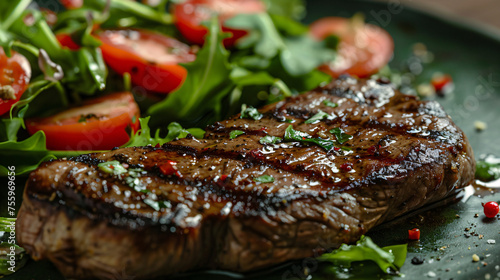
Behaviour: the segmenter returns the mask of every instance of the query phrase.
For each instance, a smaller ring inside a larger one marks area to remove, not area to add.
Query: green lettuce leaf
[[[334,250],[333,252],[324,254],[317,258],[321,261],[331,262],[335,265],[341,265],[350,266],[352,262],[365,261],[374,261],[382,271],[389,274],[392,271],[398,271],[403,265],[405,261],[407,252],[407,244],[398,245],[381,248],[376,245],[369,237],[363,236],[357,241],[356,245],[350,245],[342,244],[339,249]]]
[[[237,42],[237,46],[242,49],[252,48],[256,55],[269,60],[279,55],[282,66],[290,75],[295,76],[304,75],[312,71],[322,64],[329,61],[333,60],[335,56],[335,51],[329,48],[321,41],[314,40],[298,27],[299,25],[288,24],[288,30],[285,23],[281,23],[279,27],[289,34],[300,35],[286,37],[282,36],[268,13],[259,13],[257,14],[240,14],[226,21],[226,25],[235,28],[249,30],[249,34]]]

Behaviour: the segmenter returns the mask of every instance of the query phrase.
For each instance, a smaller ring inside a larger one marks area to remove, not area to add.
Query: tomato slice
[[[13,51],[10,58],[5,54],[3,48],[0,47],[0,115],[2,115],[9,111],[13,104],[15,104],[21,97],[28,85],[31,77],[31,68],[28,60],[22,55]]]
[[[173,38],[146,30],[118,29],[114,30],[104,30],[98,33],[98,37],[102,42],[101,48],[104,60],[112,69],[120,74],[130,73],[132,82],[136,85],[140,86],[149,91],[166,94],[174,90],[180,86],[185,79],[187,72],[185,68],[179,65],[179,63],[186,63],[194,61],[196,57],[189,46]]]
[[[74,9],[81,8],[83,5],[83,0],[60,0],[60,2],[66,9],[71,10],[69,9]]]
[[[44,131],[46,138],[46,145],[48,149],[57,150],[108,150],[126,143],[130,138],[126,128],[131,127],[135,132],[139,126],[139,109],[131,93],[127,92],[121,92],[108,95],[90,100],[77,107],[72,108],[49,117],[43,118],[37,118],[26,120],[27,131],[32,134],[40,130]]]
[[[379,27],[369,24],[365,24],[361,21],[355,18],[351,19],[336,17],[326,17],[313,22],[310,26],[310,32],[313,37],[322,40],[331,35],[339,36],[340,41],[337,50],[338,54],[335,60],[327,64],[320,66],[319,69],[332,76],[337,77],[343,74],[349,74],[361,77],[367,77],[375,73],[381,68],[386,65],[393,55],[394,45],[392,37],[386,31]]]
[[[266,9],[265,5],[259,0],[188,0],[173,6],[173,13],[176,19],[176,26],[184,37],[191,42],[199,45],[203,45],[205,37],[207,33],[207,28],[201,24],[210,19],[213,15],[217,15],[222,24],[222,31],[231,33],[231,37],[224,39],[223,43],[227,47],[234,46],[237,40],[246,35],[247,31],[239,29],[235,29],[224,26],[224,21],[242,13],[248,14],[264,12]]]
[[[59,42],[61,46],[65,47],[71,50],[76,50],[80,49],[80,46],[74,42],[70,35],[66,33],[58,33],[60,34],[56,34],[56,38]]]

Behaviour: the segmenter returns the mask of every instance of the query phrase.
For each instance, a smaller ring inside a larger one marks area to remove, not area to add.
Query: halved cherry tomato
[[[58,33],[60,34],[56,34],[56,38],[63,47],[66,47],[71,50],[77,50],[81,47],[79,45],[75,43],[69,34],[63,33]]]
[[[1,115],[9,111],[12,105],[18,101],[28,86],[31,76],[31,68],[28,60],[22,55],[13,51],[10,58],[5,54],[3,48],[0,47],[0,115]]]
[[[75,9],[79,8],[83,6],[83,0],[60,0],[61,4],[67,9]]]
[[[179,63],[187,63],[195,60],[195,55],[189,46],[173,38],[146,30],[134,30],[130,29],[126,30],[116,29],[118,30],[105,30],[98,33],[98,37],[102,42],[101,48],[104,60],[114,70],[120,74],[130,73],[132,82],[137,85],[141,86],[149,91],[166,94],[174,90],[180,86],[185,79],[187,72],[185,68],[179,65]]]
[[[75,107],[49,117],[30,119],[26,121],[27,130],[31,135],[40,130],[44,131],[46,138],[46,144],[48,149],[57,150],[107,150],[125,144],[129,139],[128,127],[135,131],[139,128],[139,109],[131,93],[127,92],[121,92],[108,95],[90,100],[78,107]]]
[[[250,14],[264,12],[266,9],[265,5],[259,0],[187,0],[173,7],[174,15],[176,19],[176,26],[184,37],[191,42],[196,44],[203,45],[205,37],[207,33],[207,28],[201,24],[210,19],[213,15],[217,15],[222,25],[222,31],[232,33],[231,37],[224,39],[223,43],[226,47],[230,47],[234,45],[236,41],[246,35],[247,31],[239,29],[235,29],[224,26],[224,21],[229,19],[238,14]]]
[[[366,77],[375,73],[381,68],[386,65],[391,58],[393,53],[394,47],[393,39],[386,31],[379,27],[369,24],[365,24],[356,20],[356,18],[351,19],[336,17],[328,17],[317,20],[310,25],[310,32],[313,37],[322,40],[331,35],[339,36],[340,41],[337,50],[338,54],[335,60],[330,63],[323,65],[319,69],[335,77],[345,74],[349,74],[361,77]]]

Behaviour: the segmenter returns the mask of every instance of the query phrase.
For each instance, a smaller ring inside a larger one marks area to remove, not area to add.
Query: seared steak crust
[[[475,166],[473,154],[466,137],[436,102],[422,101],[396,91],[389,85],[373,80],[360,80],[344,77],[322,88],[269,105],[259,110],[264,116],[258,120],[244,119],[239,116],[208,126],[204,140],[189,137],[171,142],[160,147],[141,147],[118,149],[108,152],[46,162],[29,176],[17,225],[18,241],[36,259],[49,258],[67,277],[82,278],[118,279],[123,274],[135,276],[140,279],[198,269],[215,268],[236,271],[249,271],[289,260],[310,257],[329,248],[356,241],[364,233],[382,222],[442,198],[470,183],[473,178]],[[296,142],[263,145],[258,141],[265,135],[283,137],[289,125],[314,137],[336,140],[330,129],[339,128],[354,138],[328,152],[319,146]],[[130,169],[139,167],[144,171],[133,184],[146,187],[147,191],[138,191],[131,187],[126,175],[118,176],[101,171],[96,164],[116,160]],[[161,168],[168,160],[176,162],[176,173],[163,173]],[[330,114],[328,118],[312,123],[304,122],[320,111]],[[264,175],[273,176],[274,182],[264,183],[253,180]],[[233,140],[228,136],[233,129],[246,132]],[[338,107],[326,106],[325,100],[337,103]],[[166,205],[158,208],[158,200]]]

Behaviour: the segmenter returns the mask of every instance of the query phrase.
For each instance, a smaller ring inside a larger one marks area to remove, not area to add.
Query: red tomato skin
[[[451,76],[447,74],[442,74],[444,75],[438,75],[434,77],[431,79],[431,83],[433,86],[436,92],[442,92],[445,87],[453,82],[453,80]]]
[[[108,150],[122,145],[129,141],[130,137],[127,128],[130,127],[133,131],[137,131],[139,127],[139,109],[133,98],[132,94],[127,92],[122,92],[100,97],[85,103],[81,106],[69,110],[49,117],[38,119],[31,119],[26,121],[26,126],[29,133],[33,134],[40,130],[44,131],[46,138],[46,148],[52,150]],[[90,119],[85,122],[78,122],[80,115],[72,115],[67,112],[84,108],[86,113],[91,113],[109,115],[103,119],[99,120]],[[104,113],[105,109],[100,108],[100,112],[92,112],[92,108],[102,103],[109,101],[108,111]],[[60,115],[66,113],[70,117],[57,119]]]
[[[341,59],[339,64],[326,64],[319,67],[320,70],[336,78],[343,74],[348,74],[364,78],[376,73],[379,69],[386,65],[392,57],[394,48],[394,43],[392,37],[382,28],[369,24],[364,24],[361,29],[354,32],[352,27],[350,27],[350,19],[338,17],[326,17],[313,22],[310,26],[310,33],[314,38],[322,40],[331,35],[339,36],[338,57]],[[360,36],[366,40],[364,49],[355,45],[357,40],[353,34],[361,34]]]
[[[483,208],[485,216],[489,218],[494,218],[499,212],[500,208],[498,203],[493,201],[489,201],[491,202],[488,202],[483,205],[484,209]]]
[[[71,50],[76,50],[80,49],[80,46],[74,42],[70,35],[65,33],[60,33],[56,35],[56,38],[59,42],[62,47],[65,47]]]
[[[199,45],[203,45],[208,29],[200,23],[200,22],[209,18],[204,18],[202,19],[198,18],[194,9],[186,9],[186,6],[190,5],[192,6],[204,4],[207,5],[217,5],[217,2],[223,2],[220,0],[189,0],[174,6],[173,11],[175,18],[175,25],[184,37],[190,42]],[[229,14],[222,14],[218,17],[221,22],[221,28],[223,32],[231,33],[231,36],[223,40],[223,43],[226,48],[230,48],[234,46],[238,40],[249,33],[245,30],[231,28],[224,25],[224,21],[234,16],[234,12],[230,12]],[[266,9],[262,2],[253,0],[246,0],[242,2],[243,9],[239,12],[252,13],[264,12]],[[239,1],[230,0],[229,4],[238,2]],[[187,13],[186,10],[194,10],[191,13]]]
[[[79,8],[83,6],[83,0],[60,0],[61,3],[65,8],[69,10],[71,9],[75,9]]]
[[[31,78],[31,68],[28,60],[22,55],[13,51],[12,50],[12,55],[9,59],[4,52],[3,48],[0,48],[0,86],[11,86],[14,90],[15,99],[10,99],[4,100],[0,98],[0,116],[8,112],[14,103],[15,104],[19,100],[24,92],[28,86]]]
[[[408,230],[409,234],[409,239],[412,240],[419,240],[420,238],[420,232],[418,228],[413,228],[415,229]]]
[[[108,66],[121,75],[125,73],[130,73],[132,82],[133,83],[140,86],[149,91],[162,94],[167,94],[175,90],[182,85],[187,75],[187,70],[178,64],[168,63],[157,63],[146,60],[129,48],[122,46],[113,45],[111,41],[107,39],[102,34],[97,36],[103,43],[100,47],[102,51],[103,57]],[[172,38],[142,30],[138,30],[144,38],[154,37],[164,44],[169,44],[170,41],[179,44],[183,44]],[[193,62],[195,57],[192,53],[190,56],[183,57],[179,59],[179,63]]]

